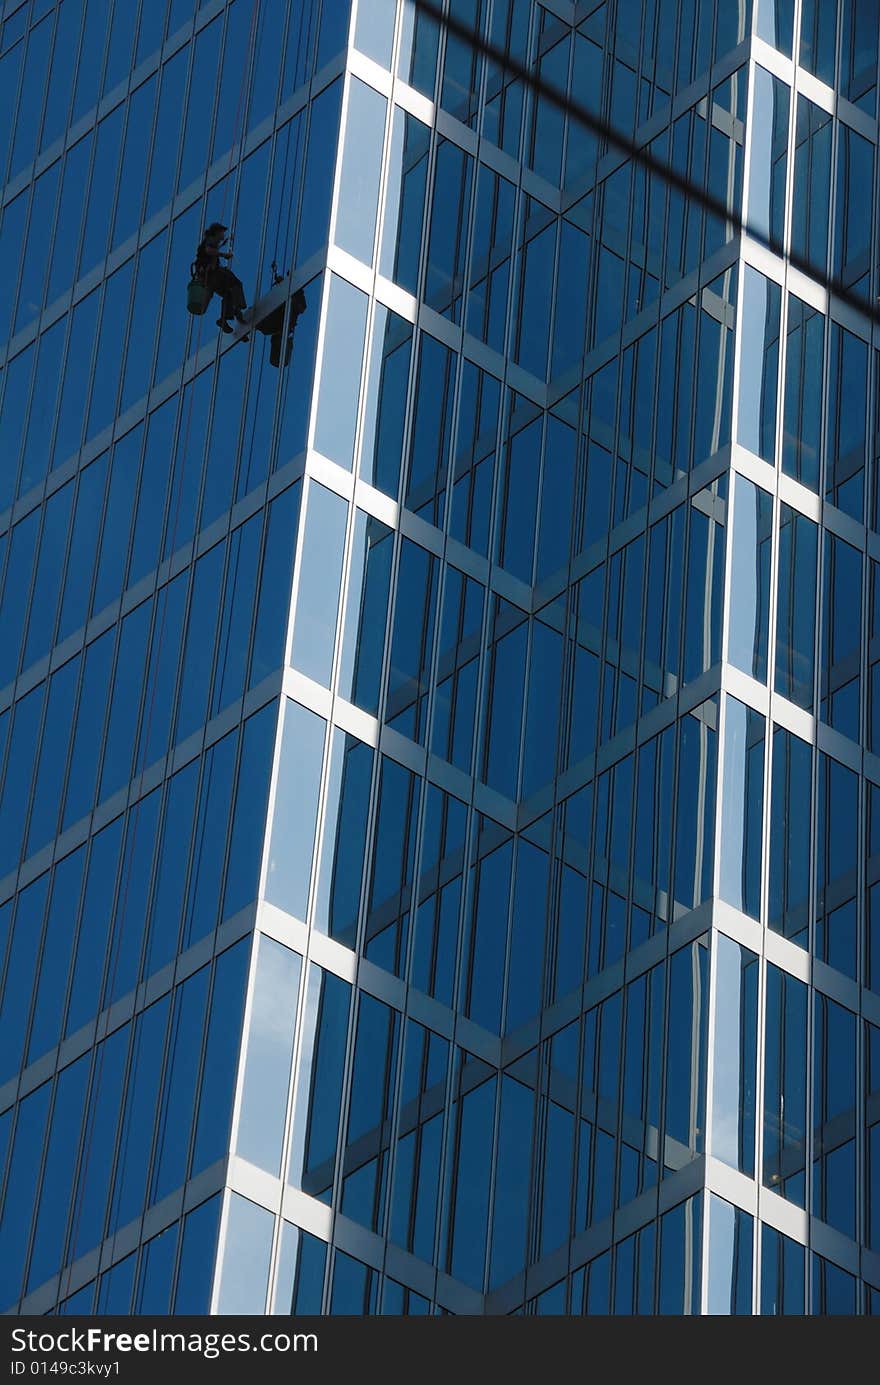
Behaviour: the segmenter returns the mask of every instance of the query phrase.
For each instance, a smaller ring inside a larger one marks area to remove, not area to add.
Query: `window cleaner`
[[[212,295],[216,292],[221,298],[221,313],[216,323],[225,334],[234,330],[229,320],[232,316],[240,323],[245,323],[244,312],[247,306],[242,282],[228,267],[220,264],[220,259],[232,259],[232,251],[221,249],[228,242],[227,227],[219,222],[212,222],[206,229],[197,249],[195,259],[191,267],[191,279],[188,287],[187,310],[196,315],[201,315],[206,311]]]

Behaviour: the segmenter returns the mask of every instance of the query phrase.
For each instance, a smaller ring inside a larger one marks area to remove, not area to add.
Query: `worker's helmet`
[[[229,228],[219,222],[213,222],[207,226],[205,233],[207,235],[219,232],[224,232]]]

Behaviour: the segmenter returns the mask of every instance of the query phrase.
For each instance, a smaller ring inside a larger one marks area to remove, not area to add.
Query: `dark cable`
[[[449,33],[469,44],[529,89],[637,164],[713,214],[732,225],[736,234],[749,236],[783,259],[843,302],[876,323],[880,323],[880,308],[844,283],[839,277],[829,275],[804,256],[786,247],[780,238],[749,225],[741,215],[705,188],[700,186],[603,119],[537,76],[522,62],[480,35],[466,23],[443,11],[441,5],[432,0],[410,0],[414,8],[435,20]]]

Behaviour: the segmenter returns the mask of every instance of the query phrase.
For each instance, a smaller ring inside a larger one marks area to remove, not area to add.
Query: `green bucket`
[[[189,313],[196,315],[203,315],[207,309],[213,292],[195,278],[189,282],[187,293],[187,309]]]

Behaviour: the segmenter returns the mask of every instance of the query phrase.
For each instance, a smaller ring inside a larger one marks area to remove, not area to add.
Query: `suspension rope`
[[[225,214],[233,162],[237,153],[238,171],[233,199],[233,211],[236,207],[240,185],[246,101],[257,39],[261,0],[253,0],[246,62],[242,71],[221,209],[221,220]],[[77,1206],[68,1244],[68,1271],[76,1256],[76,1245],[86,1194],[85,1181],[91,1159],[106,1042],[106,1037],[97,1047],[97,1054],[90,1092],[90,1099],[84,1143],[78,1178]],[[125,922],[136,847],[142,798],[130,810],[129,819],[133,817],[130,851],[126,839],[125,877],[120,904],[116,911],[110,945],[113,956],[105,994],[107,998],[105,1008],[111,1004],[122,951],[122,932]],[[197,375],[196,367],[200,350],[204,313],[197,325],[192,379],[189,383],[189,395],[180,456],[178,487],[168,548],[169,558],[174,552],[182,507],[183,479],[189,449]],[[161,611],[153,661],[154,672],[146,724],[142,742],[144,759],[148,754],[159,681],[159,672],[164,643],[168,603],[167,597]],[[181,378],[182,388],[191,340],[192,324],[188,324]],[[127,1150],[130,1128],[130,1120],[124,1132],[120,1153],[124,1157]],[[136,763],[133,781],[144,773],[145,765],[138,771]]]

